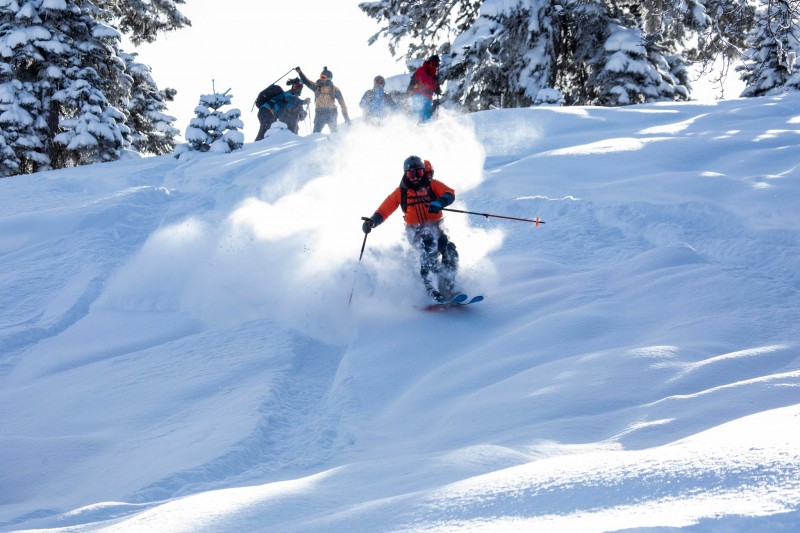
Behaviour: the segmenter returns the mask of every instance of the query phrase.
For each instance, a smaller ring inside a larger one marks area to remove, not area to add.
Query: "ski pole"
[[[534,223],[537,228],[539,224],[545,224],[545,221],[540,220],[538,216],[534,219],[519,218],[500,215],[467,211],[449,208],[442,208],[443,211],[448,211],[466,214],[483,216],[487,218],[491,217],[512,220]]]
[[[294,70],[296,69],[294,68],[295,67],[291,68],[285,73],[278,77],[275,81],[268,85],[272,85],[277,83],[284,77]]]
[[[357,278],[355,275],[357,275],[357,271],[362,259],[368,235],[368,233],[365,233],[359,257],[358,262],[354,271],[354,280],[348,302],[348,309],[349,309],[352,299]],[[361,217],[362,220],[366,221],[371,220],[369,217]]]

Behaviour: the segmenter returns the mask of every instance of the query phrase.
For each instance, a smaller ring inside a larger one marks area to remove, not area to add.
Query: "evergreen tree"
[[[16,158],[25,163],[19,169],[26,172],[118,158],[122,142],[120,123],[124,121],[124,115],[110,103],[107,95],[124,91],[121,86],[129,81],[117,56],[120,33],[93,18],[98,9],[90,3],[64,0],[30,0],[21,6],[14,0],[2,0],[0,13],[0,84],[9,88],[6,93],[16,94],[17,101],[4,102],[5,111],[25,109],[32,121],[22,113],[6,113],[5,125],[24,135],[24,140],[16,139],[15,146],[28,148]],[[8,123],[17,116],[16,124]]]
[[[103,22],[139,13],[143,24],[149,20],[160,30],[182,24],[182,19],[177,16],[173,0],[120,1],[104,0],[0,0],[0,125],[2,129],[0,172],[5,175],[118,159],[124,149],[131,148],[143,152],[162,154],[171,151],[176,133],[171,124],[175,119],[163,113],[166,103],[174,94],[173,90],[159,91],[147,68],[119,50],[121,35],[119,31]],[[156,23],[155,13],[170,12],[170,22]],[[143,30],[142,38],[152,39],[156,30]]]
[[[607,52],[604,47],[609,37],[609,31],[612,21],[604,2],[596,0],[566,2],[561,11],[559,32],[556,37],[558,54],[556,60],[555,86],[561,90],[568,105],[587,105],[597,102],[598,92],[602,93],[603,89],[596,86],[598,79],[603,80],[599,75],[602,70]]]
[[[382,36],[388,39],[388,45],[392,56],[397,54],[402,43],[407,49],[403,56],[407,59],[418,57],[426,57],[433,51],[437,50],[442,43],[448,43],[460,34],[469,29],[478,16],[478,11],[485,0],[380,0],[359,3],[359,8],[372,18],[386,24],[368,40],[371,45]]]
[[[750,0],[697,0],[704,10],[707,21],[704,25],[697,27],[698,41],[696,47],[690,50],[689,56],[691,60],[709,62],[719,59],[728,60],[738,60],[745,45],[745,39],[754,23],[754,2]]]
[[[175,137],[179,136],[179,132],[173,125],[176,118],[166,114],[166,103],[173,100],[175,93],[174,89],[159,91],[151,75],[150,67],[136,61],[136,54],[120,53],[120,57],[125,61],[126,71],[132,78],[132,84],[129,97],[124,110],[127,116],[126,124],[130,127],[131,133],[128,140],[136,152],[160,155],[171,153],[175,147]]]
[[[480,15],[471,26],[454,41],[448,62],[446,78],[452,81],[448,87],[448,92],[451,98],[469,109],[475,110],[493,107],[519,107],[554,100],[552,95],[545,96],[544,90],[552,87],[554,82],[555,44],[552,22],[553,11],[550,0],[537,0],[524,5],[518,4],[507,10],[481,9]],[[529,22],[536,23],[531,29]]]
[[[240,109],[235,108],[225,112],[219,111],[223,106],[231,104],[232,95],[227,94],[229,90],[224,93],[214,93],[207,95],[201,95],[199,104],[195,109],[196,118],[191,119],[190,124],[185,133],[185,137],[188,142],[177,147],[175,151],[176,158],[189,151],[197,151],[204,152],[211,151],[225,153],[242,148],[244,141],[244,135],[240,130],[243,126]]]
[[[800,2],[784,0],[759,0],[759,6],[756,12],[756,23],[747,38],[747,43],[750,47],[745,55],[746,61],[744,66],[737,68],[742,74],[742,78],[747,84],[742,96],[760,96],[788,89],[800,90],[800,65],[796,62],[800,36],[799,17],[797,7]]]
[[[0,177],[33,172],[48,165],[50,160],[44,153],[44,146],[41,140],[46,137],[47,123],[39,117],[40,103],[33,93],[32,84],[13,79],[0,85]]]
[[[672,68],[655,43],[647,43],[639,27],[627,28],[611,23],[608,29],[608,36],[602,48],[604,52],[596,78],[590,83],[596,96],[588,103],[607,106],[625,105],[663,100],[688,99],[688,91],[671,73]]]
[[[406,57],[437,52],[444,58],[440,77],[448,81],[446,97],[472,110],[494,107],[515,107],[542,103],[595,104],[612,105],[669,99],[685,99],[688,94],[688,80],[685,57],[669,49],[668,44],[678,42],[682,35],[674,29],[682,26],[675,21],[679,13],[682,21],[703,21],[703,11],[697,0],[606,1],[602,0],[466,0],[401,2],[397,0],[383,0],[359,4],[366,13],[387,23],[372,39],[382,35],[388,38],[392,52],[406,39],[410,40]],[[679,5],[697,8],[692,16],[677,12]],[[642,27],[647,21],[653,27],[653,34],[647,34]]]
[[[447,82],[445,97],[472,110],[525,105],[562,100],[568,104],[600,104],[605,105],[689,98],[688,63],[702,63],[709,72],[712,64],[721,59],[723,79],[732,60],[740,58],[746,43],[753,49],[746,82],[762,88],[769,84],[766,78],[758,82],[760,73],[765,75],[784,87],[796,87],[797,72],[786,68],[795,56],[800,2],[796,0],[757,0],[765,6],[757,19],[754,13],[755,0],[379,0],[358,4],[365,13],[385,25],[369,40],[372,45],[380,36],[388,39],[390,51],[412,63],[437,51],[442,58],[440,77]],[[772,22],[759,22],[755,33],[751,32],[758,19]],[[746,94],[759,94],[763,89],[753,89]]]
[[[192,25],[190,21],[179,11],[177,5],[184,5],[186,0],[96,0],[96,4],[106,12],[108,17],[113,21],[113,25],[129,37],[131,41],[136,45],[146,42],[153,42],[159,33]]]

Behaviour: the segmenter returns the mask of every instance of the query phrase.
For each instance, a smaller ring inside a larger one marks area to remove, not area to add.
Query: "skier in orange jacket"
[[[400,184],[381,204],[372,216],[363,222],[362,229],[366,234],[379,225],[399,207],[403,210],[407,237],[410,243],[420,253],[420,273],[427,291],[433,300],[440,303],[447,301],[457,294],[455,276],[458,264],[458,255],[455,244],[451,242],[442,227],[442,208],[452,204],[455,199],[454,190],[438,180],[433,179],[433,170],[429,161],[424,161],[418,156],[413,155],[404,160],[404,174]]]

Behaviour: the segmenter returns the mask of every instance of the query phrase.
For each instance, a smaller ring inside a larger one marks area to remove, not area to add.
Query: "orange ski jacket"
[[[442,212],[436,213],[428,213],[428,207],[430,203],[448,192],[455,197],[454,190],[438,180],[433,179],[427,186],[422,187],[418,190],[407,188],[407,199],[404,220],[406,224],[415,225],[438,221],[442,218]],[[385,220],[402,204],[402,189],[406,188],[401,185],[396,188],[381,204],[376,212]]]

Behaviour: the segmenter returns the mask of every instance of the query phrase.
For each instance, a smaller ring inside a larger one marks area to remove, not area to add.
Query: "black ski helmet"
[[[406,187],[414,190],[418,190],[429,182],[426,176],[423,160],[419,156],[411,155],[404,162],[404,172],[402,182]]]
[[[404,164],[404,172],[409,170],[424,169],[424,164],[422,159],[416,155],[412,155],[405,159]]]

